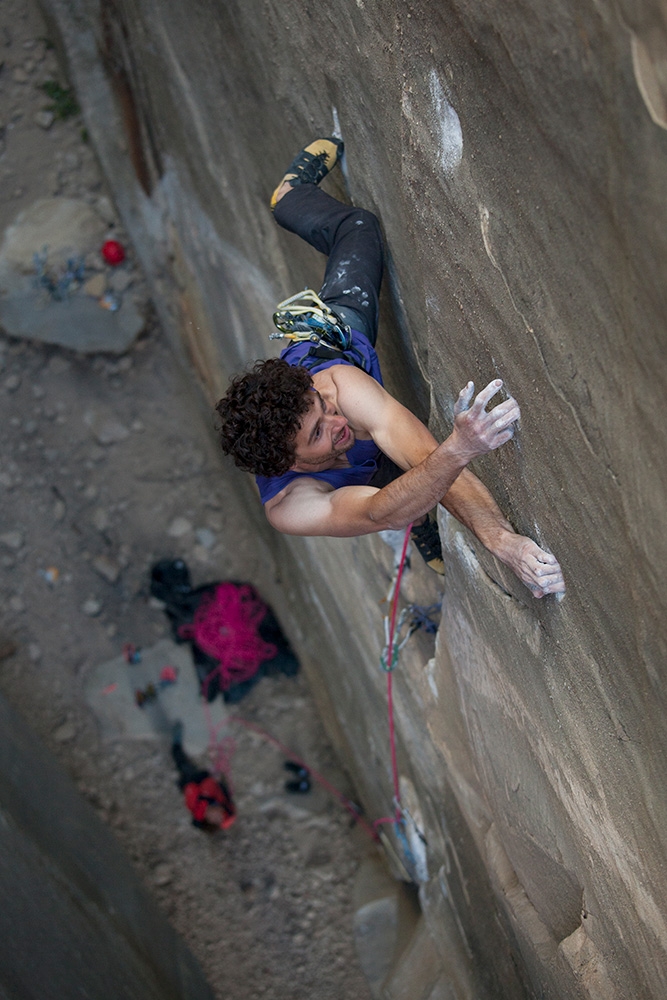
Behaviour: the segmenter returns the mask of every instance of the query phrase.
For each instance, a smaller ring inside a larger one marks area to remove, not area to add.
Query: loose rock
[[[53,112],[46,110],[41,110],[36,113],[33,119],[38,126],[46,130],[50,129],[54,121],[55,116],[54,116]]]
[[[93,598],[90,598],[84,602],[81,609],[84,614],[90,617],[96,617],[101,611],[103,606],[101,602]]]
[[[24,539],[22,532],[15,530],[0,534],[0,544],[12,550],[17,551],[23,546]]]
[[[97,530],[101,532],[107,529],[110,522],[108,512],[102,508],[97,508],[94,512],[92,518],[92,523]]]
[[[130,432],[126,426],[119,420],[112,416],[108,416],[92,411],[88,411],[84,416],[84,421],[89,428],[100,445],[107,446],[124,441],[130,436]]]
[[[195,535],[199,544],[205,549],[210,549],[215,545],[216,537],[214,533],[209,528],[200,528],[196,530]]]
[[[56,729],[53,735],[55,741],[62,744],[70,742],[76,738],[77,731],[73,723],[68,720]]]
[[[87,295],[97,299],[101,298],[106,290],[106,276],[102,273],[97,273],[86,281],[83,287],[83,292]]]
[[[174,538],[181,538],[192,531],[192,524],[186,517],[176,517],[171,523],[168,528],[167,531],[168,536]]]
[[[169,885],[173,880],[173,873],[171,868],[166,864],[159,864],[155,869],[153,877],[154,885],[161,886]]]
[[[96,572],[110,583],[114,583],[117,581],[121,571],[121,566],[115,560],[105,554],[97,557],[93,560],[92,565]]]

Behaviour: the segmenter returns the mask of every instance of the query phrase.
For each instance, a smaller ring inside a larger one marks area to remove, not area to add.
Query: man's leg
[[[274,214],[279,225],[298,235],[328,257],[323,283],[319,294],[323,301],[338,313],[344,322],[363,333],[374,346],[376,340],[379,311],[379,295],[383,265],[383,252],[381,231],[376,217],[368,211],[345,205],[321,191],[316,184],[303,181],[288,168],[287,180],[274,193]],[[324,148],[333,147],[332,140],[318,140],[306,148],[316,150],[318,141]],[[322,167],[320,172],[324,177],[330,168]],[[337,161],[335,155],[330,154],[331,166]]]
[[[379,222],[373,213],[344,204],[324,193],[316,184],[302,181],[299,175],[299,160],[306,152],[304,173],[314,170],[308,158],[314,159],[321,148],[316,166],[320,181],[336,162],[340,151],[336,149],[332,140],[324,139],[313,143],[298,155],[273,195],[271,204],[278,224],[296,234],[328,257],[320,298],[338,314],[343,322],[362,333],[375,347],[379,317],[379,296],[383,267],[383,244]],[[445,573],[437,524],[427,516],[412,528],[411,538],[427,565],[440,575]],[[371,484],[380,488],[401,475],[403,471],[383,455],[383,460]]]

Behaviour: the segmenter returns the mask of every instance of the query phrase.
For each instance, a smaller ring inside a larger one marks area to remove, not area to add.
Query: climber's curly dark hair
[[[237,466],[252,473],[267,476],[278,476],[288,471],[295,462],[294,440],[303,416],[311,405],[307,392],[312,386],[311,377],[304,368],[290,365],[283,360],[275,358],[256,362],[251,370],[234,378],[225,395],[215,406],[221,419],[220,434],[223,452],[232,456]]]

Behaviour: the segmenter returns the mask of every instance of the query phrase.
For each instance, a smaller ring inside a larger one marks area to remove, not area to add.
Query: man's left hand
[[[524,536],[508,532],[504,537],[501,550],[496,552],[497,557],[508,566],[531,591],[536,599],[550,594],[565,594],[565,585],[561,568],[555,556],[541,548],[532,540]]]

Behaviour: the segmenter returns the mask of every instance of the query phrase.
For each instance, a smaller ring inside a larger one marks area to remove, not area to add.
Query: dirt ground
[[[62,764],[102,819],[111,825],[142,878],[201,963],[218,997],[228,1000],[369,997],[352,938],[352,885],[360,863],[373,849],[363,831],[351,828],[348,814],[319,787],[302,797],[284,792],[284,757],[256,734],[235,726],[232,773],[239,819],[230,830],[209,836],[192,827],[177,787],[167,743],[159,740],[102,740],[97,722],[82,697],[86,676],[94,666],[119,655],[126,640],[145,648],[169,633],[165,614],[149,600],[148,573],[154,559],[184,557],[197,584],[217,579],[246,579],[259,587],[275,569],[256,547],[251,527],[228,487],[199,400],[184,378],[150,310],[141,276],[131,259],[126,266],[133,292],[148,311],[146,330],[123,357],[88,356],[0,335],[0,635],[4,642],[0,664],[0,688]],[[34,4],[4,0],[0,6],[0,229],[41,196],[79,197],[110,216],[102,178],[78,115],[47,124],[49,99],[38,86],[48,79],[65,84]],[[238,713],[280,739],[335,784],[352,793],[326,741],[304,678],[264,677],[238,707]],[[59,571],[55,582],[47,579],[51,567]]]

